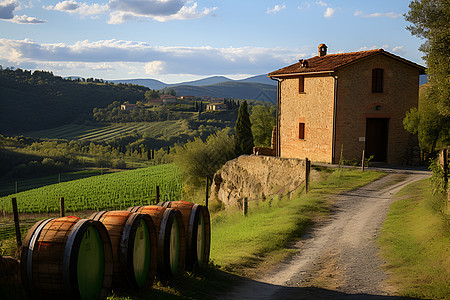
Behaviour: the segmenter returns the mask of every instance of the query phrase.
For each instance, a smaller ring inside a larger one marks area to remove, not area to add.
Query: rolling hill
[[[170,87],[176,91],[177,95],[192,95],[198,97],[203,96],[207,96],[221,98],[248,99],[264,101],[275,104],[277,95],[277,87],[272,85],[257,83],[230,81],[210,85],[202,86],[179,85]]]

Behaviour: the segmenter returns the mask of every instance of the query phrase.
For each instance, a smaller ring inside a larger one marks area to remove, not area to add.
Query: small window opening
[[[304,93],[304,76],[300,76],[299,79],[299,93]]]
[[[372,92],[375,93],[379,93],[383,92],[383,69],[377,68],[372,70]]]
[[[305,139],[305,123],[299,123],[299,139]]]

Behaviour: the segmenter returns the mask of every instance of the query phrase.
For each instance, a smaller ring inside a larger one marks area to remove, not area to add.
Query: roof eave
[[[270,73],[269,72],[268,77],[278,78],[283,77],[297,76],[304,75],[315,75],[326,74],[330,74],[330,75],[335,72],[332,70],[328,71],[324,71],[308,72],[300,72],[290,73],[280,74],[270,75]]]

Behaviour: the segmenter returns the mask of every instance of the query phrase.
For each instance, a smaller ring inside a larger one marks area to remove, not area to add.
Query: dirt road
[[[296,243],[294,248],[298,249],[298,253],[291,258],[281,264],[269,274],[262,276],[257,280],[243,279],[242,284],[218,299],[394,299],[395,288],[386,285],[387,274],[379,268],[384,262],[377,256],[378,250],[376,241],[394,195],[402,188],[410,183],[431,176],[426,172],[404,172],[397,170],[374,182],[356,190],[337,196],[330,219],[322,223]]]

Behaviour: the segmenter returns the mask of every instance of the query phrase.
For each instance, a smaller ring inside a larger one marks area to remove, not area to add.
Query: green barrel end
[[[78,253],[77,268],[78,287],[82,299],[97,299],[102,288],[104,273],[104,254],[103,243],[98,229],[91,225],[86,231],[83,236]]]

